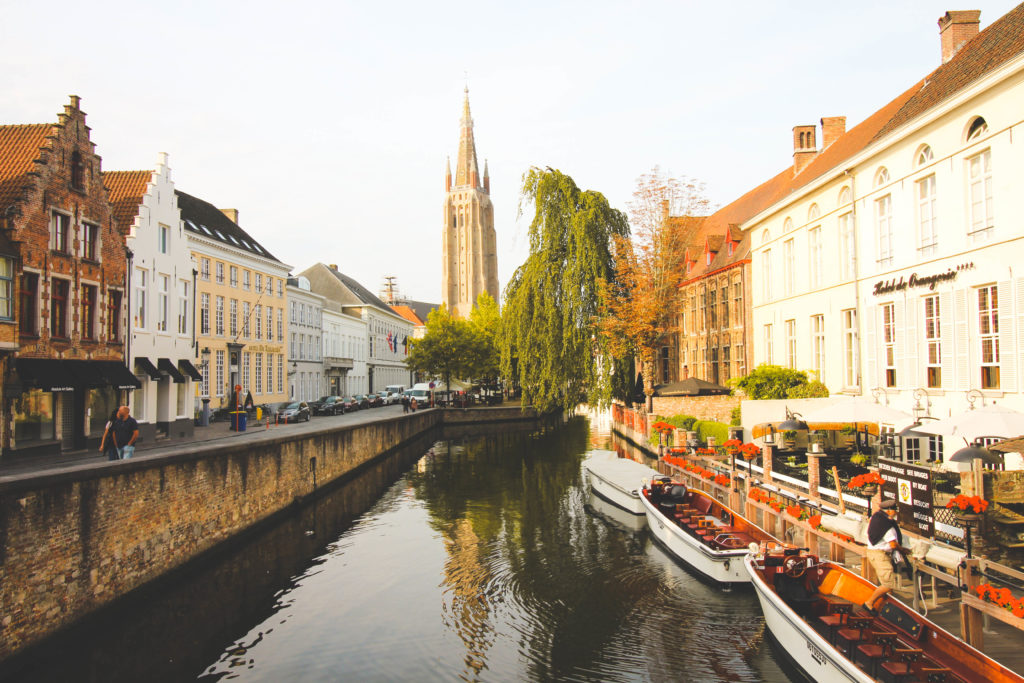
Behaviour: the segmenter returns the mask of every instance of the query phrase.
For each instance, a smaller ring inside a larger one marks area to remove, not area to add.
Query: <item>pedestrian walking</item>
[[[130,410],[128,406],[121,406],[117,413],[117,418],[114,422],[113,429],[113,433],[118,453],[121,459],[129,459],[133,456],[139,432],[138,422],[130,415]]]
[[[100,451],[106,455],[109,461],[118,460],[120,456],[116,445],[113,430],[114,424],[118,418],[118,409],[114,409],[111,413],[107,423],[106,423],[100,446]]]
[[[403,413],[408,414],[410,411],[410,404],[408,396],[403,395],[401,398],[401,402],[403,407]]]
[[[415,397],[412,397],[410,401],[410,408],[413,413],[417,410],[417,401]]]

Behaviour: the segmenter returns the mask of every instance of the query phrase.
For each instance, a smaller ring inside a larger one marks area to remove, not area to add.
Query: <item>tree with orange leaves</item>
[[[615,276],[602,283],[599,328],[615,358],[633,354],[640,362],[648,411],[653,409],[655,363],[658,351],[673,332],[678,309],[678,290],[686,275],[686,249],[710,208],[702,184],[692,179],[667,177],[656,167],[639,178],[629,208],[632,236],[615,236]]]

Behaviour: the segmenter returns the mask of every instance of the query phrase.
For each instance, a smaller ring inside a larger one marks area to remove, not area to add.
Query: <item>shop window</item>
[[[17,446],[22,446],[29,442],[53,439],[55,434],[54,429],[53,394],[37,389],[31,389],[13,401],[12,406],[14,425],[14,441]]]

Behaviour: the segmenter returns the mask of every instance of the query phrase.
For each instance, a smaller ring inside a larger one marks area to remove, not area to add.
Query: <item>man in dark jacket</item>
[[[902,548],[902,535],[896,520],[898,510],[896,500],[886,498],[880,505],[880,509],[874,513],[870,519],[867,532],[868,542],[865,559],[869,562],[876,572],[879,585],[863,605],[872,613],[877,600],[895,587],[895,577],[890,556],[893,551]]]
[[[115,442],[120,459],[128,459],[133,456],[135,449],[135,443],[138,437],[139,431],[138,423],[134,418],[130,416],[130,410],[128,406],[121,406],[117,414],[117,419],[114,423],[113,428]]]

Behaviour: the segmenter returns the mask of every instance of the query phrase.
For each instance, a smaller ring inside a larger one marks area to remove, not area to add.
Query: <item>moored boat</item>
[[[841,565],[822,560],[803,549],[778,547],[768,550],[762,545],[758,552],[749,555],[742,561],[760,601],[768,629],[787,657],[812,681],[925,681],[929,683],[1024,682],[1023,678],[938,626],[889,594],[878,600],[872,613],[862,606],[876,588],[873,584]]]
[[[640,463],[620,457],[615,451],[603,450],[591,450],[583,464],[588,473],[592,490],[599,496],[634,515],[643,516],[645,511],[640,499],[640,489],[652,478],[660,475],[657,471]]]
[[[688,490],[681,484],[664,477],[655,479],[640,492],[651,533],[671,554],[713,581],[728,584],[749,583],[749,577],[742,567],[742,558],[749,553],[749,543],[778,542],[775,538],[748,520],[702,491]]]

